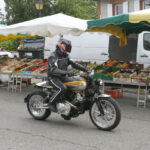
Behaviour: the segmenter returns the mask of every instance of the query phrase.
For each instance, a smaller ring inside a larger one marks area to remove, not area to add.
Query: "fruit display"
[[[136,76],[139,71],[143,69],[143,64],[136,63],[132,62],[122,62],[122,61],[120,62],[116,60],[109,60],[104,63],[95,67],[95,73],[94,78],[100,78],[104,80],[110,80],[115,81],[126,82],[130,83],[132,82],[132,78]]]
[[[116,65],[116,68],[127,68],[129,64],[125,62],[121,63],[120,63]]]
[[[115,60],[111,61],[112,60],[109,60],[104,63],[95,67],[94,69],[95,71],[94,78],[96,79],[100,78],[104,80],[113,80],[114,77],[113,77],[115,73],[116,72],[120,70],[121,68],[115,66],[119,65],[119,62]]]
[[[116,81],[132,83],[148,83],[146,82],[150,81],[150,66],[145,69],[143,69],[143,64],[136,63],[132,62],[126,62],[114,60],[108,60],[102,64],[98,64],[95,62],[93,63],[89,61],[89,62],[78,61],[77,63],[78,63],[89,69],[94,69],[95,73],[93,77],[93,78],[97,79],[110,80],[115,82]],[[25,74],[46,74],[47,72],[47,59],[21,59],[15,58],[13,59],[7,58],[3,57],[5,58],[0,58],[0,72],[9,72]]]
[[[44,66],[40,68],[40,74],[47,73],[47,64],[45,65]]]
[[[116,60],[108,60],[102,65],[105,66],[113,66],[117,64],[119,62]]]
[[[1,68],[0,71],[1,72],[5,72],[5,73],[9,72],[13,72],[14,69],[19,67],[25,63],[23,58],[22,60],[19,59],[8,59],[8,62],[4,64],[2,64],[0,68]]]
[[[1,58],[0,59],[0,72],[9,73],[13,72],[14,73],[29,74],[33,73],[38,74],[42,71],[43,71],[43,69],[47,70],[47,59],[41,60],[43,59],[32,59],[34,60],[28,59],[24,59],[14,58],[12,59],[5,57]]]
[[[37,60],[33,60],[32,64],[21,71],[23,72],[21,73],[28,74],[41,74],[41,72],[42,70],[43,72],[42,73],[47,73],[45,72],[43,70],[45,69],[47,71],[47,60],[46,59],[44,60],[41,59]]]
[[[2,69],[5,65],[5,67],[8,66],[13,59],[6,57],[4,57],[0,56],[0,71],[4,71]],[[4,68],[4,70],[5,70],[5,69]]]
[[[25,68],[29,66],[28,64],[23,64],[23,65],[17,68],[15,68],[13,72],[16,73],[18,73]]]

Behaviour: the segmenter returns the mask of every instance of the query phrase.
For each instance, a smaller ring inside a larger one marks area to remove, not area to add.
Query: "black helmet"
[[[61,51],[64,55],[68,55],[68,53],[70,53],[72,48],[71,41],[65,39],[61,39],[57,42],[56,49]]]

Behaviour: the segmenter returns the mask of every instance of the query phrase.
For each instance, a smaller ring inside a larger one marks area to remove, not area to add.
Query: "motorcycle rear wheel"
[[[46,96],[47,96],[46,93],[45,93],[41,91],[36,91],[32,93],[28,96],[27,103],[27,107],[28,111],[33,118],[37,120],[44,120],[48,118],[49,117],[51,113],[50,109],[40,108],[37,107],[41,106],[39,107],[44,106],[45,103],[48,103],[45,101],[43,101]]]
[[[104,98],[99,101],[100,102],[102,106],[104,111],[104,115],[101,114],[95,101],[94,103],[93,103],[89,111],[90,118],[92,122],[98,129],[106,131],[109,131],[117,127],[120,122],[121,118],[121,112],[118,104],[114,99],[110,98]]]

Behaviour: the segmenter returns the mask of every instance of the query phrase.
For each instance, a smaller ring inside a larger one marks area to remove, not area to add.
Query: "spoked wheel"
[[[44,120],[49,117],[49,116],[51,113],[50,109],[47,109],[45,106],[46,103],[45,98],[47,95],[43,92],[39,91],[35,91],[37,92],[34,92],[31,94],[30,95],[28,98],[27,103],[27,108],[29,112],[32,117],[38,120]]]
[[[111,130],[117,127],[119,123],[121,118],[121,114],[119,106],[115,100],[111,98],[106,98],[108,99],[103,99],[99,101],[101,104],[104,111],[104,115],[100,113],[99,109],[96,103],[97,102],[94,102],[89,112],[90,117],[94,125],[99,129],[107,131]]]

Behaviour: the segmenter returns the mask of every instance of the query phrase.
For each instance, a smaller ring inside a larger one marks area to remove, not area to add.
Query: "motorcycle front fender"
[[[96,100],[96,101],[101,99],[104,98],[110,98],[110,95],[105,94],[101,94],[95,93],[94,96],[94,100]]]
[[[104,94],[97,94],[97,92],[94,96],[94,100],[95,100],[99,110],[100,111],[102,115],[104,115],[104,111],[100,101],[104,98],[110,98],[110,95]]]
[[[111,96],[106,94],[101,94],[97,96],[99,97],[97,98],[109,98]]]

